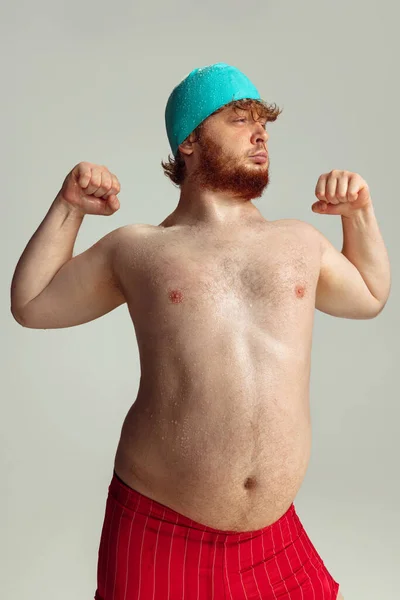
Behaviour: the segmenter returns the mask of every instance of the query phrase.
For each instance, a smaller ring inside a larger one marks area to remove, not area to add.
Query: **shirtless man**
[[[312,225],[295,219],[268,221],[250,200],[260,197],[269,182],[269,158],[254,157],[268,148],[267,122],[275,120],[281,111],[267,104],[244,74],[223,62],[193,71],[173,90],[166,108],[166,126],[175,161],[163,165],[166,173],[181,189],[179,205],[160,225],[132,224],[114,230],[78,256],[72,257],[76,236],[85,214],[112,215],[119,207],[119,181],[106,167],[82,162],[70,172],[44,220],[20,257],[11,286],[13,317],[27,328],[65,328],[89,322],[126,303],[135,329],[140,356],[141,374],[138,394],[123,423],[110,486],[99,549],[96,600],[312,600],[344,599],[336,583],[302,526],[293,503],[307,470],[311,443],[309,399],[310,362],[314,309],[342,318],[369,319],[376,317],[386,304],[390,287],[390,266],[365,180],[355,173],[334,170],[317,179],[315,212],[342,216],[344,241],[341,253]]]

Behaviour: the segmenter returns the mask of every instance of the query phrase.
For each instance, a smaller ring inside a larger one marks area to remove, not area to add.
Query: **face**
[[[187,157],[188,176],[192,182],[202,188],[214,191],[225,192],[233,196],[249,200],[260,197],[269,182],[269,156],[266,162],[258,162],[250,156],[261,151],[268,151],[267,144],[269,136],[265,128],[266,119],[255,120],[251,111],[228,108],[210,117],[205,123],[199,139],[189,147],[193,151]],[[256,112],[254,116],[257,119]]]

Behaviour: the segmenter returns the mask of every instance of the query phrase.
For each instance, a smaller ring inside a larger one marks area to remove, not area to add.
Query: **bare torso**
[[[237,229],[215,230],[205,227],[167,226],[167,220],[159,226],[144,225],[128,227],[116,258],[116,269],[136,332],[141,366],[141,379],[137,398],[124,420],[114,466],[117,474],[132,488],[198,522],[222,530],[247,531],[262,528],[277,520],[293,502],[307,470],[311,446],[309,387],[312,334],[320,257],[318,242],[303,222],[294,220],[262,221]]]

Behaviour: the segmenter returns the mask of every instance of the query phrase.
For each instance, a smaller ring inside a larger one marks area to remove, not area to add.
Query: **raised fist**
[[[84,214],[91,214],[107,216],[114,214],[120,207],[120,203],[117,195],[120,191],[120,185],[117,177],[113,174],[104,166],[86,162],[79,162],[66,177],[59,193],[60,198],[73,207],[78,212]]]

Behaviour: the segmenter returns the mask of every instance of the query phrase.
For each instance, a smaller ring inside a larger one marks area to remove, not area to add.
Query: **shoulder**
[[[294,231],[307,235],[317,237],[322,235],[317,228],[316,228],[311,224],[307,222],[296,219],[283,219],[276,221],[277,224],[281,224],[282,226],[286,226]]]
[[[102,239],[108,252],[113,264],[118,265],[128,255],[132,257],[142,246],[142,241],[154,230],[154,226],[138,223],[140,224],[130,224],[119,227],[111,231]]]
[[[149,232],[154,230],[157,228],[154,226],[149,224],[137,223],[129,224],[120,227],[110,232],[116,236],[130,235],[139,235],[148,231]]]
[[[305,242],[310,243],[316,246],[320,252],[323,252],[326,247],[330,245],[329,240],[314,226],[310,223],[296,219],[283,219],[279,222],[285,225]]]
[[[302,229],[306,230],[309,228],[314,228],[310,223],[297,219],[291,219],[287,218],[289,219],[281,219],[275,222],[284,225],[291,226],[289,227],[294,227],[300,230]]]
[[[155,231],[155,227],[151,225],[139,223],[133,223],[135,224],[130,224],[119,227],[110,232],[107,236],[109,239],[112,246],[113,246],[122,242],[127,242],[130,240],[134,240],[139,239]]]

